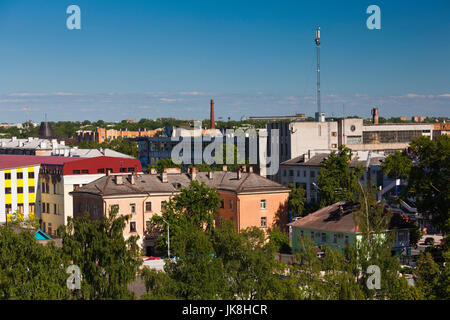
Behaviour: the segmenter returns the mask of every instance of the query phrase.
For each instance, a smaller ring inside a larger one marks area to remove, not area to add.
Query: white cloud
[[[175,102],[178,100],[174,98],[160,98],[159,100],[162,102],[166,102],[170,103],[171,102]]]

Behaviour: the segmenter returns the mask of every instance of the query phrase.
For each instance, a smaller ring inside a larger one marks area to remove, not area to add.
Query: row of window
[[[30,186],[29,188],[28,186],[28,191],[29,193],[33,193],[35,192],[35,188],[34,186]],[[23,187],[17,187],[17,194],[23,194]],[[10,188],[5,188],[5,194],[10,194],[12,193],[12,189]]]
[[[291,177],[295,176],[294,175],[294,170],[292,169],[283,169],[283,176],[285,176],[285,178],[288,174]],[[316,170],[310,170],[310,176],[311,178],[315,178],[316,176]],[[301,177],[301,174],[302,170],[298,169],[297,171],[296,169],[296,175],[297,177]],[[307,177],[307,171],[309,170],[303,170],[303,176],[303,177]]]
[[[261,199],[263,200],[260,200],[260,209],[263,210],[267,209],[267,201],[265,199]],[[230,211],[233,210],[233,200],[230,199],[229,202],[229,206],[228,206]],[[220,208],[223,209],[225,208],[224,200],[222,198]]]
[[[52,204],[43,202],[42,205],[42,213],[48,213],[48,214],[52,213],[56,215],[58,215],[57,204],[53,204],[53,212],[50,212],[50,209],[51,205]]]
[[[41,189],[41,193],[44,193],[49,194],[50,192],[50,188],[48,183],[44,183],[44,181],[41,186],[42,186]],[[53,185],[53,194],[57,194],[57,186],[54,182]]]
[[[13,213],[12,206],[12,204],[6,204],[5,206],[5,210],[6,214],[8,214]],[[19,213],[24,213],[24,204],[22,203],[18,203],[16,212]],[[35,205],[34,203],[30,203],[28,206],[28,212],[34,212],[35,210]]]
[[[16,178],[19,179],[23,179],[23,172],[17,172],[16,174]],[[5,180],[11,180],[11,173],[5,173]],[[34,172],[28,172],[28,178],[30,179],[34,179]]]
[[[326,233],[315,232],[311,231],[310,234],[310,238],[314,240],[314,237],[319,238],[320,238],[322,243],[326,243],[328,241]],[[344,235],[341,233],[335,234],[337,233],[333,234],[333,243],[336,244],[338,243],[338,239],[340,239],[344,238]],[[349,242],[349,237],[347,236],[345,236],[345,244],[347,245]],[[302,229],[300,232],[301,237],[305,236],[304,235],[304,233]]]
[[[129,168],[121,168],[120,167],[119,172],[123,173],[128,172],[134,172],[135,170],[134,166]],[[87,169],[84,169],[80,170],[73,170],[73,174],[89,174],[89,170]],[[108,171],[113,173],[113,169],[111,168],[99,168],[98,170],[97,168],[97,173],[104,173]]]

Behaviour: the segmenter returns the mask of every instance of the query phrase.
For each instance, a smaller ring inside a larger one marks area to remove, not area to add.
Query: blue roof
[[[36,231],[35,235],[35,239],[40,240],[48,240],[52,238],[50,237],[41,230],[40,229]]]

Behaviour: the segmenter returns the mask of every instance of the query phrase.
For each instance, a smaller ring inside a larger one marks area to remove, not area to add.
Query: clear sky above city
[[[239,119],[243,116],[306,114],[312,117],[316,109],[316,88],[314,32],[317,25],[322,31],[321,68],[322,94],[322,109],[328,116],[357,115],[369,118],[371,107],[380,107],[380,117],[417,115],[450,116],[450,0],[328,1],[210,1],[143,1],[131,0],[103,1],[95,0],[49,1],[0,0],[0,122],[42,121],[46,112],[48,120],[98,120],[115,121],[123,119],[170,117],[190,119],[204,119],[209,117],[209,99],[215,99],[216,119]],[[68,30],[66,8],[73,3],[81,8],[81,30]],[[368,5],[377,4],[381,10],[381,30],[369,30],[366,25]]]

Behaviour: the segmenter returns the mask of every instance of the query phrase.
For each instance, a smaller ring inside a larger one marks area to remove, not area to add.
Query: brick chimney
[[[237,172],[237,179],[240,180],[242,176],[242,172],[241,169],[238,169]]]
[[[227,165],[223,165],[222,167],[222,171],[225,171],[226,173],[227,169]]]
[[[197,168],[193,167],[191,170],[191,179],[193,182],[196,178],[198,170]]]
[[[373,120],[373,124],[378,124],[379,122],[379,109],[377,108],[373,108],[372,111]]]
[[[211,129],[215,129],[215,123],[214,106],[214,101],[215,100],[211,99],[210,104],[211,104],[210,109],[210,127]]]
[[[213,178],[213,171],[209,171],[208,173],[208,177],[211,181]]]
[[[163,184],[164,183],[167,183],[168,181],[168,179],[167,172],[163,172],[161,175]]]
[[[253,173],[253,166],[249,166],[249,172],[252,173]]]

